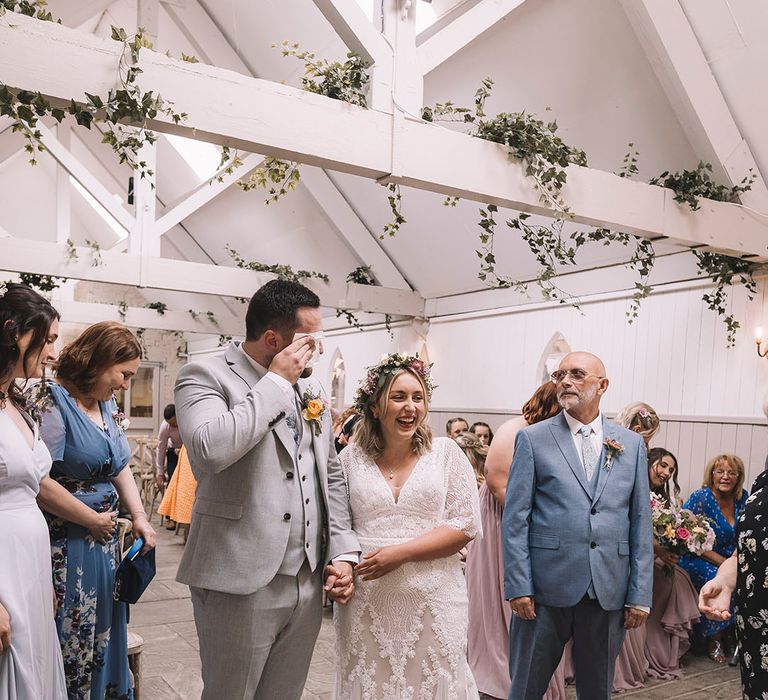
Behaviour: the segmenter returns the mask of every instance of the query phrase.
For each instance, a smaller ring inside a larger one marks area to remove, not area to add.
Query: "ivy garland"
[[[684,170],[671,174],[666,170],[658,176],[651,179],[648,184],[669,188],[675,192],[674,200],[682,204],[687,204],[694,211],[699,210],[699,199],[704,198],[724,202],[737,202],[739,195],[750,190],[756,178],[756,174],[749,170],[749,175],[745,176],[738,185],[729,187],[716,183],[711,176],[713,168],[710,163],[700,162],[694,171]]]
[[[365,265],[363,266],[358,266],[347,275],[346,280],[348,283],[352,283],[369,286],[380,286],[375,278],[371,266]],[[336,308],[336,318],[344,317],[349,325],[356,328],[361,331],[364,330],[357,317],[354,313],[348,310]],[[392,317],[390,314],[385,314],[385,326],[390,338],[395,338],[391,327]]]
[[[145,304],[145,308],[152,309],[156,311],[160,316],[164,315],[168,309],[168,305],[162,302],[156,301]]]
[[[279,279],[296,282],[301,282],[304,280],[314,278],[329,284],[329,277],[327,274],[314,271],[304,270],[299,270],[295,271],[290,265],[284,264],[268,264],[255,261],[247,261],[235,250],[227,244],[225,248],[227,252],[239,268],[261,272],[274,274]]]
[[[37,152],[46,151],[38,124],[39,118],[50,117],[61,123],[68,114],[74,118],[77,124],[88,129],[95,123],[103,123],[102,142],[110,145],[118,157],[120,163],[126,163],[143,178],[153,178],[154,173],[140,154],[141,148],[158,140],[156,134],[147,128],[147,123],[161,112],[177,124],[187,119],[187,114],[175,112],[172,104],[153,91],[143,93],[135,81],[142,70],[137,66],[141,48],[152,49],[152,44],[142,28],[130,39],[124,29],[112,26],[112,39],[122,42],[123,48],[118,65],[120,88],[110,90],[106,98],[86,93],[83,106],[72,98],[66,110],[54,106],[42,94],[23,90],[14,90],[0,82],[0,114],[13,120],[12,131],[22,133],[27,142],[24,149],[30,154],[30,164],[35,165]],[[0,9],[16,11],[48,21],[54,21],[50,13],[43,9],[45,4],[42,0],[19,2],[3,0]]]

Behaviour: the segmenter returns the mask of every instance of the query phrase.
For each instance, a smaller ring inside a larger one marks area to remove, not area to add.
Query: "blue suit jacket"
[[[602,449],[595,488],[588,483],[564,415],[559,415],[524,429],[518,434],[508,482],[502,525],[506,599],[533,595],[538,603],[558,607],[574,606],[584,597],[591,581],[598,601],[604,610],[617,610],[626,605],[652,606],[653,548],[646,449],[639,435],[603,419],[604,438],[612,438],[624,446],[624,452],[613,457],[610,470],[606,469],[606,448]]]

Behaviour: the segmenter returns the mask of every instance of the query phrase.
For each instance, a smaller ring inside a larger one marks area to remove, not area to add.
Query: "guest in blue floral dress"
[[[716,537],[714,550],[700,556],[684,555],[678,564],[688,572],[696,589],[700,590],[704,584],[714,578],[720,565],[733,554],[736,544],[736,525],[745,505],[747,493],[743,488],[745,472],[742,460],[734,455],[722,454],[709,461],[705,471],[703,487],[693,492],[684,506],[697,514],[705,514],[712,522]],[[725,661],[727,652],[732,653],[735,640],[732,620],[709,620],[704,614],[694,631],[695,637],[706,639],[708,655],[719,664]]]
[[[145,515],[134,479],[127,465],[130,457],[123,421],[112,396],[118,388],[127,389],[138,368],[141,350],[134,336],[122,324],[103,322],[90,327],[62,351],[57,366],[57,384],[51,384],[43,407],[41,432],[53,459],[51,477],[85,505],[98,512],[116,514],[119,503],[132,514],[134,534],[145,537],[147,550],[155,545],[155,534]],[[127,660],[127,606],[113,599],[115,572],[120,556],[116,534],[97,540],[84,527],[58,517],[48,516],[52,553],[54,586],[58,600],[57,627],[62,647],[69,700],[129,700],[133,698]]]

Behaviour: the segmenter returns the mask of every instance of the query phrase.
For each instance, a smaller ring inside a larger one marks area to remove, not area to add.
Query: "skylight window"
[[[217,172],[221,157],[221,151],[213,144],[166,133],[167,140],[192,169],[201,181],[209,180]]]
[[[108,211],[76,180],[70,176],[69,180],[73,187],[105,222],[120,240],[124,240],[128,237],[128,233]],[[120,203],[119,197],[115,195],[116,202]]]

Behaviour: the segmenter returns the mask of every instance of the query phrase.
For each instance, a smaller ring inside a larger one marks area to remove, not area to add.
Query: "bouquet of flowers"
[[[688,554],[699,555],[713,549],[715,541],[715,533],[707,517],[702,515],[696,515],[692,511],[669,504],[657,495],[652,492],[651,501],[653,533],[656,540],[662,547],[678,555]],[[665,569],[670,575],[674,575],[674,569],[665,565]]]

